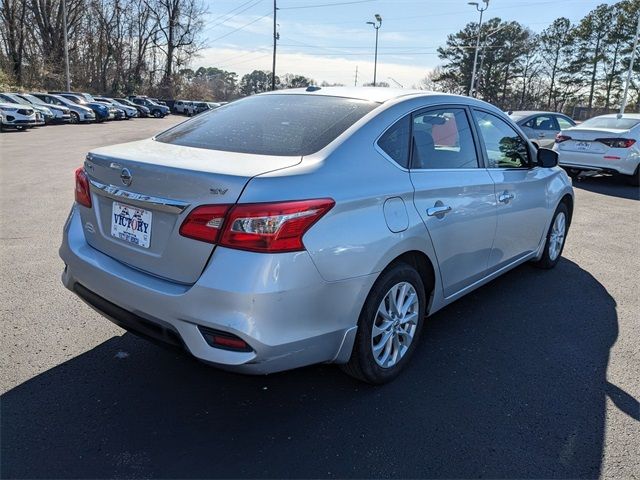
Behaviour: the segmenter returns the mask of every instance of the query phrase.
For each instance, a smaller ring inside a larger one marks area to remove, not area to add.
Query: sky
[[[278,42],[276,71],[278,75],[289,73],[306,75],[316,81],[354,85],[356,80],[358,85],[373,81],[375,34],[373,26],[366,23],[373,20],[376,13],[382,16],[382,25],[379,32],[377,80],[408,88],[415,85],[440,63],[436,49],[445,43],[448,34],[457,32],[470,22],[478,22],[479,12],[466,0],[277,0],[277,22],[280,38]],[[257,69],[270,71],[272,63],[273,0],[204,0],[209,12],[205,19],[204,37],[206,47],[192,63],[191,67],[212,66],[235,72],[240,76]],[[615,0],[491,0],[483,19],[499,17],[505,20],[515,20],[537,32],[542,30],[558,17],[564,16],[576,22],[600,3],[614,4]]]

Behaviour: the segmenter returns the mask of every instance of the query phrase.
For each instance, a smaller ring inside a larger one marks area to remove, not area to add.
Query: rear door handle
[[[546,134],[543,132],[542,132],[538,134],[539,139],[540,138],[544,138]]]
[[[499,202],[507,204],[510,200],[514,199],[514,195],[511,193],[505,191],[501,194],[500,194],[498,198]]]
[[[427,215],[430,216],[435,216],[438,218],[442,218],[446,214],[448,213],[453,209],[449,206],[441,205],[439,206],[435,206],[428,209],[427,210]]]

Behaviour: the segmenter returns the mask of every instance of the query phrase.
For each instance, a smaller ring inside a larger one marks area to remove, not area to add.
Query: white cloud
[[[303,53],[286,53],[282,52],[277,55],[276,73],[280,74],[289,73],[301,74],[314,79],[317,82],[327,81],[333,83],[342,83],[350,86],[354,84],[355,71],[358,66],[358,86],[372,81],[373,77],[374,64],[373,59],[332,57],[319,55],[311,55]],[[259,49],[221,48],[210,48],[203,50],[193,64],[194,69],[203,66],[207,67],[212,66],[235,72],[241,76],[256,69],[271,71],[272,61],[271,50],[267,46]],[[431,70],[427,66],[409,65],[385,61],[379,57],[377,71],[377,79],[395,85],[388,77],[392,77],[406,88],[416,85]]]

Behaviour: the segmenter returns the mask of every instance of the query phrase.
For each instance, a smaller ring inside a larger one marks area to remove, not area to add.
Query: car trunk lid
[[[94,248],[130,266],[160,277],[187,284],[195,283],[202,272],[212,252],[214,245],[184,237],[179,234],[179,227],[192,209],[200,205],[235,204],[249,180],[256,175],[296,165],[302,157],[283,157],[243,154],[179,146],[147,140],[93,150],[88,156],[85,165],[91,188],[92,208],[79,207],[87,241]]]
[[[602,154],[606,153],[609,147],[603,143],[596,141],[596,139],[611,138],[623,138],[629,135],[629,131],[625,129],[602,128],[594,129],[580,128],[578,127],[562,131],[560,135],[564,135],[572,138],[558,144],[559,151],[566,151],[597,154]]]

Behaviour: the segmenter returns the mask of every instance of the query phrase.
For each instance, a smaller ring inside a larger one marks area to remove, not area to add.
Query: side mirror
[[[553,150],[545,148],[537,148],[537,165],[544,168],[551,168],[557,166],[559,157],[557,152]]]

